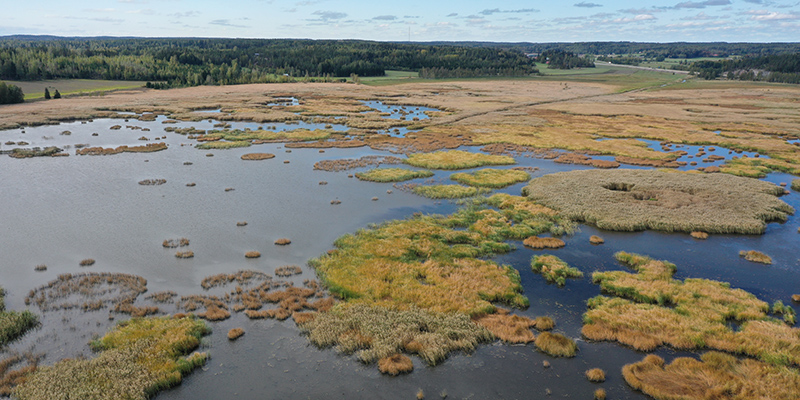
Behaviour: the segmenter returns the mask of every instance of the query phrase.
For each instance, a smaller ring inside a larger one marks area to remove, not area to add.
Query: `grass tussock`
[[[38,325],[38,317],[34,314],[27,310],[21,312],[5,310],[4,295],[5,294],[2,288],[0,288],[0,348],[4,347],[9,343],[24,335],[29,330]]]
[[[421,170],[412,170],[401,168],[378,168],[365,172],[355,174],[356,178],[367,181],[384,183],[389,182],[400,182],[414,179],[431,177],[435,174],[431,171]]]
[[[261,253],[257,251],[249,251],[245,253],[245,257],[248,258],[259,258],[261,255]]]
[[[699,240],[704,240],[708,238],[709,236],[709,234],[705,232],[699,231],[694,231],[690,233],[690,235],[691,237]]]
[[[144,179],[146,180],[138,181],[139,185],[150,186],[162,185],[166,183],[166,179]]]
[[[413,193],[421,196],[433,199],[457,199],[476,196],[482,194],[489,193],[491,189],[470,187],[458,185],[430,185],[432,186],[417,185],[412,188]]]
[[[178,239],[167,239],[162,242],[162,246],[165,248],[172,248],[183,247],[188,246],[190,242],[189,239],[185,238],[180,238]]]
[[[772,258],[769,256],[761,252],[754,250],[745,251],[743,250],[739,252],[740,257],[743,257],[745,260],[758,263],[767,264],[772,264]]]
[[[275,157],[275,155],[270,153],[247,153],[249,154],[245,154],[240,157],[243,160],[262,160],[271,159]]]
[[[794,209],[776,197],[783,193],[783,189],[771,183],[721,174],[682,174],[657,171],[627,170],[600,171],[595,170],[586,170],[556,173],[533,179],[523,192],[534,201],[558,210],[566,217],[591,223],[603,229],[619,231],[635,231],[649,229],[673,232],[692,232],[758,234],[764,233],[767,221],[786,221],[787,216],[794,213]]]
[[[635,270],[635,274],[620,271],[598,272],[593,274],[593,281],[601,286],[602,290],[617,297],[596,296],[588,301],[588,310],[584,315],[583,336],[593,340],[613,340],[643,351],[650,351],[662,345],[668,345],[680,349],[695,349],[708,348],[751,356],[776,365],[800,365],[800,329],[790,327],[782,321],[768,316],[769,305],[744,290],[731,288],[727,283],[703,279],[686,279],[682,281],[673,279],[676,268],[674,264],[635,254],[620,252],[615,256],[618,260]],[[739,330],[732,328],[728,321],[737,321]]]
[[[291,244],[291,240],[287,238],[281,238],[276,240],[275,240],[274,244],[283,246]]]
[[[160,391],[180,383],[183,376],[205,363],[207,357],[205,353],[196,353],[184,356],[200,345],[200,337],[209,331],[204,323],[193,318],[136,318],[121,323],[113,330],[91,345],[102,352],[94,359],[73,359],[63,360],[52,366],[40,367],[15,389],[14,393],[20,400],[57,399],[79,398],[84,399],[147,399]]]
[[[301,267],[294,265],[285,265],[287,266],[282,266],[275,269],[275,275],[281,277],[286,277],[303,273]]]
[[[602,388],[599,388],[594,391],[594,399],[597,400],[606,400],[607,396],[607,394],[606,390]]]
[[[622,373],[627,383],[632,387],[656,399],[679,399],[683,400],[726,399],[744,400],[749,399],[765,399],[786,400],[795,399],[800,391],[800,375],[796,370],[783,366],[777,366],[750,359],[738,359],[731,355],[718,352],[707,352],[701,356],[700,360],[685,357],[677,358],[671,363],[666,365],[663,359],[654,355],[649,355],[639,362],[623,366]]]
[[[498,188],[503,188],[518,183],[530,180],[530,174],[522,170],[506,169],[482,169],[471,173],[455,173],[450,176],[450,179],[466,185],[475,187]]]
[[[190,250],[185,250],[187,251],[180,251],[176,252],[175,257],[181,259],[193,258],[194,256],[194,252]]]
[[[544,237],[533,236],[526,238],[522,243],[527,247],[534,249],[555,249],[560,248],[565,246],[567,244],[562,240],[557,238],[549,237]]]
[[[84,259],[79,262],[79,266],[83,267],[90,266],[94,265],[96,261],[94,259],[88,258],[86,259]]]
[[[473,168],[477,167],[495,165],[510,165],[516,163],[513,157],[507,156],[489,155],[478,153],[474,153],[456,150],[430,153],[419,153],[411,154],[404,162],[408,164],[417,167],[429,169],[436,169],[453,170]]]
[[[583,273],[576,268],[570,266],[558,257],[551,255],[537,255],[532,258],[531,265],[533,272],[541,274],[548,282],[558,284],[558,286],[564,286],[567,278],[579,278],[583,277]]]
[[[604,243],[604,239],[601,237],[595,235],[591,235],[589,240],[591,244],[595,245],[599,245]]]
[[[534,326],[537,330],[542,331],[547,331],[551,330],[555,327],[555,323],[553,319],[547,316],[541,316],[543,317],[538,317],[534,320],[535,324]]]
[[[237,339],[244,335],[245,333],[244,329],[237,327],[238,328],[234,328],[230,329],[227,335],[228,339],[232,341]]]
[[[605,381],[605,371],[599,368],[593,368],[588,370],[585,373],[586,378],[591,382],[601,382]]]
[[[577,352],[577,345],[573,340],[559,333],[543,332],[535,339],[535,346],[541,351],[549,355],[556,357],[574,357]]]
[[[382,358],[378,362],[378,367],[380,372],[386,374],[394,376],[404,373],[408,373],[413,371],[413,363],[411,359],[403,354],[397,353],[396,354]]]
[[[473,351],[479,343],[492,340],[492,334],[484,328],[472,322],[468,316],[460,313],[440,313],[411,308],[402,311],[359,303],[339,305],[328,312],[318,314],[311,320],[299,325],[300,329],[308,334],[309,341],[322,348],[334,346],[341,352],[347,354],[355,353],[359,360],[369,363],[403,352],[417,354],[431,366],[443,361],[452,351]]]
[[[536,321],[523,316],[500,313],[494,313],[475,318],[475,322],[489,330],[494,336],[503,341],[509,343],[529,343],[535,341],[535,336],[531,330],[531,328],[536,326]]]

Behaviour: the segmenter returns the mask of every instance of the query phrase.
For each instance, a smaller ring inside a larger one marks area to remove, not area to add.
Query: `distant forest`
[[[689,70],[706,79],[713,79],[722,76],[728,79],[754,80],[800,84],[800,52],[791,54],[771,55],[716,61],[698,61],[691,64]]]
[[[299,79],[329,79],[352,76],[383,76],[385,70],[419,71],[430,77],[519,76],[538,73],[532,61],[518,50],[447,45],[429,45],[356,41],[274,39],[110,38],[90,38],[26,37],[0,37],[0,79],[19,80],[35,80],[59,78],[72,78],[151,81],[153,87],[165,87],[293,81]]]

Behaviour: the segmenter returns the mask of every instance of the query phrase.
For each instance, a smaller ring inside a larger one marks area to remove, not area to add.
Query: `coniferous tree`
[[[54,99],[60,99],[61,97],[61,96],[60,92],[56,89],[53,96]]]
[[[45,87],[44,98],[49,100],[50,98],[51,100],[51,95],[47,87],[46,89]]]

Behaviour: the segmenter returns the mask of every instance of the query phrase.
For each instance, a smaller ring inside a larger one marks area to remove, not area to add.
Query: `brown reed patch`
[[[245,253],[245,257],[248,258],[259,258],[261,255],[261,253],[257,251],[249,251]]]
[[[533,333],[530,329],[536,325],[535,321],[523,316],[497,313],[482,316],[474,319],[475,322],[489,330],[495,336],[501,340],[508,343],[529,343],[534,341],[535,337]]]
[[[249,224],[245,221],[241,221],[236,223],[236,226],[239,227],[247,226]]]
[[[527,247],[535,249],[555,249],[560,248],[565,246],[567,244],[562,240],[557,238],[549,237],[544,237],[533,236],[526,238],[522,243]]]
[[[205,312],[199,313],[197,315],[198,317],[206,319],[210,321],[217,321],[226,319],[230,317],[230,312],[223,308],[219,307],[215,305],[210,305],[212,306],[207,307]]]
[[[29,375],[35,371],[42,356],[29,353],[23,355],[15,353],[13,353],[0,361],[0,396],[5,397],[9,397],[13,394],[13,389],[17,386],[24,383]],[[15,366],[24,362],[26,365],[20,368],[12,370],[10,369]]]
[[[758,263],[767,264],[772,264],[772,258],[764,253],[755,250],[743,251],[745,250],[739,252],[740,257],[743,257],[745,260]]]
[[[577,345],[573,340],[559,333],[543,332],[535,338],[535,344],[538,349],[547,354],[556,357],[574,357],[577,352]]]
[[[601,382],[605,381],[605,371],[599,368],[593,368],[586,371],[585,374],[587,378],[590,382]]]
[[[194,256],[194,252],[190,250],[186,250],[188,251],[180,251],[176,252],[175,257],[178,258],[182,259],[193,258]]]
[[[699,240],[704,240],[708,238],[709,236],[709,234],[705,232],[699,231],[694,231],[690,233],[690,235],[691,237]]]
[[[34,270],[38,272],[46,271],[47,270],[47,266],[43,264],[41,264],[34,267]]]
[[[242,270],[229,274],[223,273],[209,276],[204,278],[201,282],[201,287],[206,290],[210,289],[214,287],[224,286],[231,282],[235,282],[239,285],[243,286],[255,283],[261,283],[263,282],[270,283],[272,279],[269,275],[259,271],[249,270]]]
[[[594,391],[593,395],[595,400],[606,400],[607,396],[606,390],[602,388],[598,388]]]
[[[282,245],[280,246],[289,245],[291,242],[291,240],[287,238],[282,238],[275,240],[274,244],[277,245]]]
[[[167,239],[162,242],[162,246],[166,248],[171,248],[184,247],[189,245],[189,239],[185,238],[181,238],[177,239]]]
[[[29,292],[25,299],[25,305],[35,304],[43,311],[74,308],[95,309],[105,307],[110,304],[121,303],[127,301],[132,301],[142,293],[147,291],[146,286],[147,282],[144,278],[134,275],[115,273],[86,273],[82,274],[60,274],[57,279]]]
[[[142,146],[127,146],[125,145],[114,148],[88,147],[76,150],[76,155],[111,155],[129,152],[130,153],[145,153],[166,150],[168,146],[166,143],[161,142],[159,143],[149,143]]]
[[[676,358],[669,364],[665,365],[664,360],[654,355],[649,355],[639,362],[625,365],[622,370],[624,378],[629,385],[657,399],[680,399],[684,400],[717,399],[766,399],[787,400],[795,398],[800,391],[800,375],[794,370],[785,366],[776,366],[749,359],[739,359],[727,354],[716,352],[707,352],[701,356],[701,360],[685,357]]]
[[[795,302],[800,302],[800,294],[793,294],[791,297],[792,301]]]
[[[146,180],[138,181],[139,185],[149,186],[160,185],[167,183],[166,179],[144,179]]]
[[[552,330],[555,326],[555,321],[551,317],[545,316],[541,316],[543,317],[538,317],[534,320],[535,324],[534,326],[536,330],[543,331],[547,331]]]
[[[721,174],[684,174],[639,170],[617,170],[609,171],[586,170],[555,173],[534,179],[523,191],[530,199],[558,210],[566,217],[594,224],[603,229],[622,231],[633,231],[651,229],[666,231],[759,234],[764,232],[767,222],[784,220],[795,210],[776,197],[782,194],[783,189],[771,183]]]
[[[186,186],[188,187],[192,187],[196,186],[196,183],[192,182],[191,183],[187,183]]]
[[[144,298],[157,303],[173,303],[176,296],[177,298],[177,293],[170,291],[162,291],[160,292],[156,292],[149,295]]]
[[[381,373],[396,376],[403,373],[409,373],[413,371],[413,363],[410,358],[397,352],[396,354],[382,358],[378,362],[378,368]]]
[[[302,273],[301,267],[294,265],[285,265],[287,266],[282,266],[275,269],[275,275],[281,277],[286,277]]]
[[[604,160],[596,160],[586,155],[574,153],[563,153],[553,160],[554,162],[559,163],[566,164],[589,165],[598,168],[608,169],[613,168],[618,168],[621,162]]]
[[[234,328],[230,329],[227,335],[228,339],[232,341],[237,339],[244,335],[246,333],[245,332],[243,328],[236,327],[238,328]]]
[[[316,315],[316,313],[312,312],[295,312],[291,315],[293,319],[297,325],[301,325],[306,323],[314,319]]]
[[[604,239],[601,237],[595,235],[591,235],[593,236],[590,236],[589,242],[594,245],[604,244]]]
[[[79,262],[79,265],[82,267],[90,266],[94,265],[96,261],[94,259],[88,258],[89,259],[84,259]]]
[[[159,308],[154,306],[135,306],[132,299],[126,299],[126,300],[119,302],[114,305],[113,311],[117,313],[126,314],[130,315],[135,318],[146,317],[144,316],[155,314],[159,312]]]
[[[392,156],[374,156],[366,156],[356,159],[349,159],[327,160],[320,161],[314,164],[314,169],[317,170],[330,171],[334,172],[366,167],[371,166],[389,165],[402,164],[404,159]]]

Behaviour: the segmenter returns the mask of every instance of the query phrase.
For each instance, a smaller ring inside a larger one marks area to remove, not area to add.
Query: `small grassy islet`
[[[455,150],[429,153],[415,153],[410,155],[405,161],[406,164],[421,168],[451,170],[465,169],[484,166],[495,165],[509,165],[517,163],[513,157],[508,156],[492,155]]]
[[[509,169],[482,169],[471,173],[455,173],[450,176],[450,179],[466,185],[475,187],[498,188],[503,188],[518,183],[530,180],[530,174],[524,171]]]
[[[412,188],[413,193],[421,196],[433,199],[457,199],[471,197],[491,192],[491,190],[486,188],[479,188],[457,185],[417,185]]]
[[[427,178],[433,176],[434,172],[423,170],[412,170],[400,168],[378,168],[365,172],[355,173],[356,178],[366,181],[386,183],[384,182],[400,182],[420,178]]]

